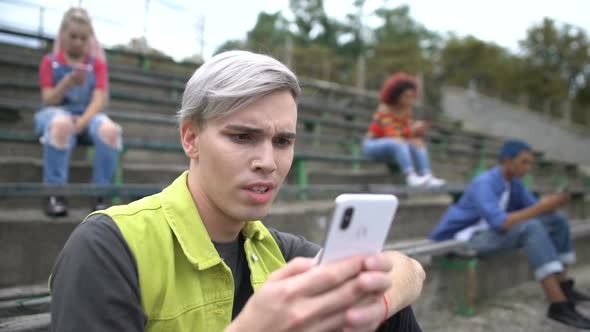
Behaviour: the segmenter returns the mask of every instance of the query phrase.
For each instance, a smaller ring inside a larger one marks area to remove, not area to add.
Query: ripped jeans
[[[76,145],[78,139],[82,138],[91,142],[95,148],[93,173],[92,178],[92,183],[97,184],[111,184],[113,178],[118,157],[122,145],[121,130],[118,138],[119,146],[116,148],[106,143],[99,135],[99,128],[102,123],[110,118],[103,113],[98,113],[89,121],[85,130],[80,135],[71,134],[65,148],[61,148],[55,145],[51,140],[50,125],[55,116],[60,115],[67,115],[72,116],[72,114],[59,107],[45,107],[36,113],[34,117],[35,131],[44,147],[44,163],[43,182],[46,184],[64,184],[68,182],[69,170],[69,161],[71,153]]]

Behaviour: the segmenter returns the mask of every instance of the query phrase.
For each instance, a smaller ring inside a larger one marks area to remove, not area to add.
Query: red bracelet
[[[385,312],[383,320],[384,321],[388,319],[389,305],[388,299],[387,298],[385,294],[384,293],[383,297],[385,305]]]

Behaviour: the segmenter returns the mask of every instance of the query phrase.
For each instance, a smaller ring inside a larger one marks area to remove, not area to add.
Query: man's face
[[[196,157],[192,157],[195,167],[191,169],[191,176],[196,177],[197,188],[197,205],[204,204],[217,217],[239,222],[260,219],[267,214],[291,166],[293,158],[297,117],[297,106],[289,91],[279,91],[264,97],[240,111],[221,118],[208,120],[203,128],[197,129],[196,144],[197,150]]]
[[[522,178],[530,171],[533,164],[533,154],[529,151],[521,151],[513,160],[508,160],[511,174],[517,177]]]

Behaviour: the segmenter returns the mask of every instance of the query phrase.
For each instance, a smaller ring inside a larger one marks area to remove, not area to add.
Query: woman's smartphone
[[[341,194],[335,200],[335,207],[329,227],[319,259],[320,265],[359,254],[374,254],[381,251],[394,218],[398,205],[398,199],[393,195],[371,194]]]
[[[92,65],[88,64],[80,63],[75,63],[77,64],[73,64],[72,67],[75,71],[76,70],[82,71],[87,73],[91,71],[92,71]]]

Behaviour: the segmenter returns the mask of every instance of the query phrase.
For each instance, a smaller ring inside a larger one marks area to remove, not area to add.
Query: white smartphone
[[[398,207],[398,199],[395,195],[372,194],[341,194],[334,200],[336,204],[322,250],[319,257],[319,265],[325,264],[357,254],[374,254],[381,251]]]

